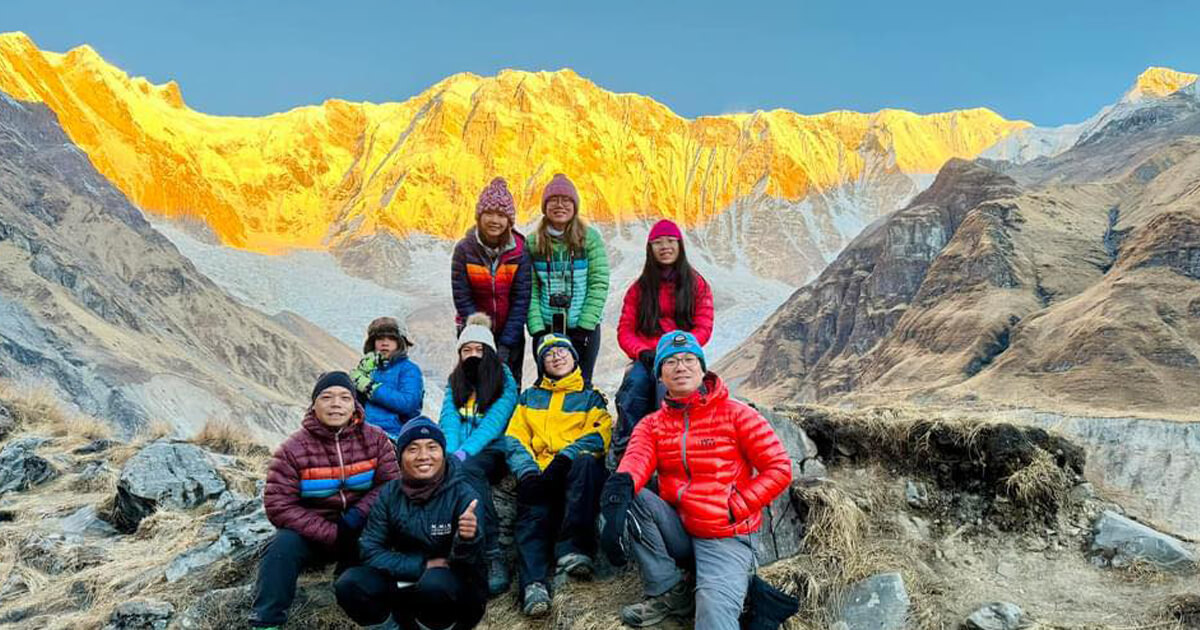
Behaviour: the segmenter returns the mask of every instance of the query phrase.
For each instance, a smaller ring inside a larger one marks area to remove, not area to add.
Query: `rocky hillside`
[[[801,613],[786,624],[790,630],[848,629],[965,627],[980,630],[1028,627],[1075,629],[1146,627],[1181,629],[1200,622],[1195,546],[1132,519],[1138,515],[1099,495],[1085,476],[1087,453],[1069,440],[1043,430],[880,409],[851,414],[804,406],[769,415],[793,457],[797,481],[769,510],[759,549],[763,577],[802,600]],[[265,519],[260,499],[267,449],[248,441],[236,426],[213,424],[188,443],[145,433],[129,443],[106,437],[105,423],[66,412],[51,399],[0,390],[0,625],[22,629],[223,629],[242,626],[247,616],[257,554],[275,530]],[[512,592],[491,602],[481,628],[618,629],[618,607],[640,597],[637,577],[603,567],[595,583],[560,583],[549,621],[530,624],[518,614]],[[328,568],[304,574],[288,628],[315,630],[352,627],[333,601]],[[511,494],[499,490],[500,511],[511,519]]]
[[[341,344],[291,318],[280,324],[232,299],[198,270],[144,220],[140,211],[91,166],[87,158],[61,131],[52,112],[43,105],[19,102],[0,93],[0,377],[49,383],[61,400],[116,423],[125,435],[152,422],[167,422],[183,434],[193,433],[209,419],[230,419],[263,436],[277,435],[292,424],[318,372],[343,365],[330,354]],[[343,345],[339,360],[351,354]]]
[[[1137,107],[1113,108],[1068,151],[1019,166],[993,162],[952,162],[942,169],[933,186],[905,208],[884,218],[861,235],[812,283],[796,292],[748,341],[719,367],[740,383],[740,393],[760,401],[904,398],[946,404],[999,404],[1121,414],[1135,413],[1188,417],[1200,403],[1200,191],[1200,101],[1191,87],[1152,99],[1144,95]]]

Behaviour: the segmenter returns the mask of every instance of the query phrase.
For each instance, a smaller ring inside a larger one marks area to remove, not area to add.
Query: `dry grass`
[[[212,451],[240,457],[263,457],[269,455],[269,449],[249,436],[245,427],[239,427],[227,420],[208,420],[202,428],[190,441],[195,444]]]
[[[1027,507],[1054,510],[1065,503],[1071,485],[1071,481],[1065,471],[1056,464],[1052,455],[1039,447],[1032,462],[1009,476],[1005,482],[1005,487],[1010,497],[1020,504]]]
[[[158,419],[140,427],[135,435],[135,441],[139,443],[148,443],[157,440],[171,437],[175,435],[175,428],[170,424],[164,420]]]

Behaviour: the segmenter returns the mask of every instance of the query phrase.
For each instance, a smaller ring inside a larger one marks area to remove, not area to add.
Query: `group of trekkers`
[[[737,629],[757,567],[754,549],[762,511],[792,480],[789,456],[767,421],[752,408],[732,399],[721,378],[709,371],[703,348],[713,332],[713,296],[709,284],[688,263],[681,229],[669,220],[658,221],[649,232],[643,272],[625,293],[617,334],[620,346],[631,361],[617,395],[615,425],[605,395],[591,384],[601,338],[601,318],[609,287],[609,264],[601,234],[580,217],[580,197],[570,179],[559,173],[543,189],[540,224],[528,238],[515,230],[516,206],[504,180],[496,177],[482,192],[475,207],[476,224],[454,248],[451,279],[457,318],[457,356],[437,422],[421,414],[424,389],[421,372],[407,354],[415,343],[403,320],[382,316],[369,324],[361,362],[350,372],[327,372],[316,382],[303,423],[273,454],[264,493],[265,510],[278,530],[261,557],[251,620],[253,627],[276,627],[285,623],[302,567],[336,562],[336,601],[361,626],[392,621],[402,629],[468,629],[481,621],[487,599],[510,589],[509,554],[501,547],[492,487],[511,475],[516,478],[514,537],[518,605],[526,616],[541,617],[551,613],[554,578],[591,580],[600,550],[618,567],[634,556],[642,578],[645,599],[620,609],[621,621],[635,628],[693,616],[696,629]],[[527,328],[538,379],[530,388],[520,389]]]

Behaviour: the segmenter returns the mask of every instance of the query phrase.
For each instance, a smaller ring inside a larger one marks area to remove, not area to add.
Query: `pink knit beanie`
[[[651,229],[648,236],[647,243],[661,237],[665,236],[674,238],[682,241],[682,233],[679,227],[672,221],[664,219],[657,222]]]
[[[496,176],[482,191],[476,205],[476,220],[484,212],[490,211],[502,213],[509,217],[510,221],[515,222],[516,214],[514,200],[507,187],[506,179]]]
[[[568,197],[572,199],[577,213],[579,212],[580,204],[578,193],[574,185],[566,175],[560,173],[553,176],[552,180],[546,185],[543,192],[541,205],[544,213],[546,204],[550,197],[559,195]]]

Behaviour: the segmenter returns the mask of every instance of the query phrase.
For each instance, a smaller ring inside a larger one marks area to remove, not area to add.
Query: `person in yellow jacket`
[[[551,559],[557,570],[577,579],[591,578],[597,546],[595,524],[599,509],[599,494],[607,477],[604,459],[611,440],[612,424],[606,397],[584,381],[577,352],[567,337],[550,334],[539,343],[538,356],[543,376],[530,388],[522,392],[506,432],[505,441],[509,468],[517,478],[517,515],[514,534],[523,613],[536,618],[550,612]]]

